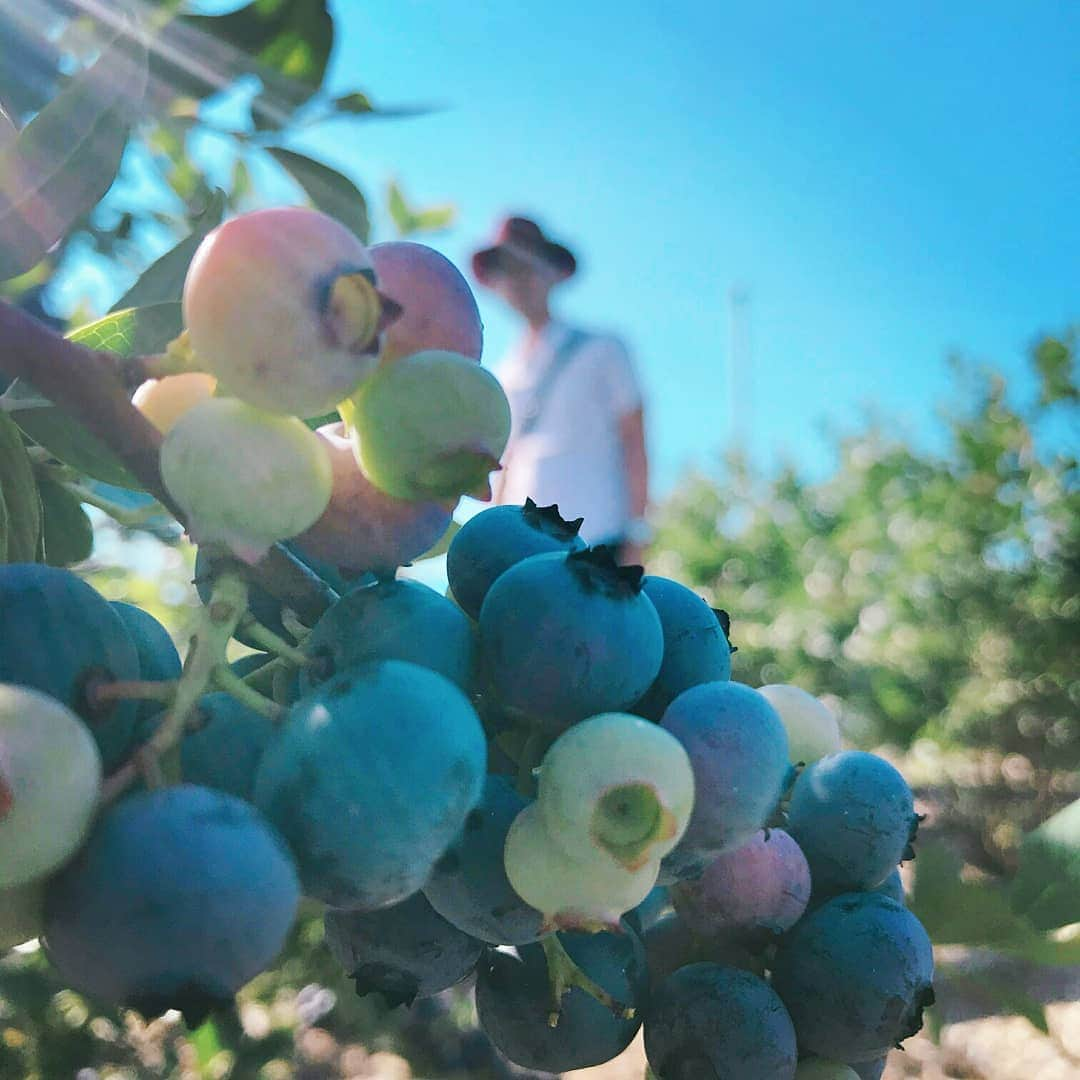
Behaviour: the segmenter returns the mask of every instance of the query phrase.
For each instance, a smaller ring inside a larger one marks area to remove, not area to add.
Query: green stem
[[[517,790],[523,797],[532,798],[536,796],[536,786],[535,771],[539,766],[550,744],[551,740],[547,734],[541,731],[531,731],[527,737],[518,762]]]
[[[286,710],[250,686],[226,665],[221,665],[214,670],[213,680],[219,689],[228,693],[250,709],[266,717],[275,723],[279,723],[283,720]]]
[[[153,517],[164,513],[163,508],[155,503],[139,509],[124,507],[100,495],[92,489],[80,483],[68,482],[65,487],[82,502],[95,507],[105,513],[123,526],[134,528],[144,524]]]
[[[544,951],[547,962],[552,1008],[548,1018],[549,1026],[557,1027],[562,1008],[562,997],[573,987],[578,987],[593,997],[607,1008],[617,1017],[623,1019],[633,1019],[636,1009],[623,1005],[586,974],[568,954],[557,934],[552,933],[543,938],[540,943]]]
[[[283,638],[258,622],[253,617],[242,622],[245,634],[262,646],[264,650],[275,654],[278,658],[282,658],[288,661],[295,667],[304,667],[312,663],[312,658],[300,650],[290,644]]]
[[[94,683],[87,688],[86,697],[91,709],[97,709],[119,700],[136,699],[153,700],[168,704],[175,699],[178,686],[178,680],[156,681],[135,680],[123,681],[109,681],[104,680]]]
[[[234,573],[224,573],[215,581],[209,602],[203,609],[176,691],[174,700],[154,734],[129,760],[106,779],[102,787],[101,803],[105,805],[119,797],[139,775],[145,774],[147,757],[157,758],[181,740],[187,718],[210,683],[216,669],[225,665],[226,650],[236,625],[247,610],[247,586],[241,577]]]
[[[287,607],[283,607],[280,616],[282,624],[287,631],[300,643],[307,637],[310,632],[310,627],[304,624],[296,613]],[[309,662],[305,657],[305,663]]]

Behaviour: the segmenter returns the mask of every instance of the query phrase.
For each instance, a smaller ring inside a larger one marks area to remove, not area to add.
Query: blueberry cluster
[[[405,1005],[474,977],[479,1021],[499,1051],[522,1067],[557,1072],[597,1065],[621,1053],[643,1025],[647,1056],[658,1080],[873,1077],[888,1050],[918,1029],[931,994],[932,954],[924,929],[906,909],[896,867],[911,856],[917,821],[908,784],[883,758],[841,749],[837,721],[817,698],[791,685],[754,688],[733,680],[728,617],[678,582],[618,564],[610,547],[588,547],[555,506],[494,506],[468,520],[448,545],[446,595],[395,574],[444,535],[459,495],[483,492],[509,435],[507,399],[479,363],[482,329],[468,285],[447,260],[419,244],[364,245],[321,214],[292,208],[240,216],[207,236],[185,280],[186,340],[173,345],[195,367],[140,388],[135,403],[163,431],[162,480],[200,542],[195,581],[207,608],[183,668],[167,631],[144,610],[106,600],[70,570],[33,563],[0,564],[0,949],[40,936],[51,963],[73,989],[150,1015],[177,1007],[193,1025],[276,959],[303,895],[325,906],[325,941],[361,992]],[[310,626],[268,592],[242,583],[230,553],[252,562],[276,540],[324,582],[335,602]],[[260,652],[228,666],[224,654],[229,633]]]
[[[881,757],[840,749],[836,722],[817,700],[791,687],[751,688],[732,680],[727,618],[676,582],[617,564],[607,548],[587,548],[555,508],[531,504],[486,509],[463,526],[449,547],[447,596],[414,581],[367,577],[353,583],[277,666],[293,673],[273,687],[287,709],[277,723],[225,692],[205,693],[189,715],[177,756],[180,784],[136,790],[99,808],[100,779],[158,729],[161,705],[102,696],[110,680],[175,681],[181,665],[167,632],[143,610],[105,600],[70,571],[30,563],[0,567],[0,614],[21,633],[3,635],[0,659],[0,942],[44,935],[49,959],[73,988],[150,1013],[177,1007],[194,1023],[275,959],[303,894],[326,904],[326,942],[363,992],[401,1004],[442,991],[475,973],[479,1022],[505,1056],[527,1068],[560,1071],[600,1064],[625,1049],[643,1022],[650,1065],[661,1080],[730,1075],[753,1078],[863,1074],[918,1027],[931,999],[932,954],[926,933],[905,906],[896,866],[911,853],[917,819],[904,778]],[[236,667],[255,682],[272,657],[255,655]],[[792,763],[789,744],[798,740],[821,756]]]

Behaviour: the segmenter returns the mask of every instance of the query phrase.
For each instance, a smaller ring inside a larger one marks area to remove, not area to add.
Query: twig
[[[168,704],[175,700],[178,684],[178,680],[158,681],[132,680],[117,681],[100,680],[95,682],[86,689],[86,697],[92,711],[119,700],[154,700]]]
[[[604,1005],[619,1019],[632,1019],[635,1015],[635,1009],[624,1005],[616,999],[585,973],[567,952],[557,934],[550,934],[540,940],[547,963],[552,999],[552,1007],[547,1021],[552,1028],[557,1027],[561,1013],[563,996],[573,987],[578,987]]]
[[[217,667],[225,663],[226,648],[236,626],[247,608],[247,587],[237,573],[225,573],[215,583],[209,602],[203,609],[181,677],[176,686],[175,699],[155,732],[126,763],[108,777],[102,787],[101,803],[107,804],[121,795],[144,770],[147,756],[157,757],[177,743],[182,736],[188,716],[208,686]]]
[[[182,525],[186,517],[165,490],[160,476],[158,459],[162,435],[129,401],[128,386],[149,376],[139,366],[140,358],[124,361],[110,353],[91,350],[65,338],[7,300],[0,300],[0,369],[9,376],[24,379],[49,401],[81,422],[117,456],[131,473]],[[275,545],[259,564],[244,571],[245,577],[295,611],[301,620],[311,625],[337,600],[337,594],[300,561],[292,557],[281,545]]]

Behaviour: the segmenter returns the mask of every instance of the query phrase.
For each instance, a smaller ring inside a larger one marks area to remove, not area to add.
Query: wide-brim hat
[[[497,228],[493,242],[488,246],[474,253],[472,257],[472,267],[475,278],[482,284],[489,284],[492,274],[513,261],[545,265],[557,271],[562,279],[570,278],[577,270],[577,260],[568,248],[547,238],[537,223],[530,219],[518,216],[511,216],[504,219]]]

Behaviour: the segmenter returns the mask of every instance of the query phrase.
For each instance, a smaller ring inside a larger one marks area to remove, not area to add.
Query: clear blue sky
[[[1031,391],[1023,354],[1035,336],[1080,319],[1080,8],[1076,0],[917,0],[901,5],[850,0],[662,5],[648,0],[477,4],[398,0],[391,5],[338,0],[331,90],[363,89],[381,104],[440,103],[445,109],[408,121],[333,121],[294,144],[350,174],[371,196],[380,240],[394,235],[382,211],[386,182],[395,175],[416,203],[454,201],[460,212],[454,229],[426,238],[462,265],[507,210],[532,214],[579,253],[584,269],[561,292],[559,308],[567,318],[623,333],[636,355],[646,393],[655,492],[662,496],[689,464],[706,464],[739,432],[750,457],[768,468],[784,458],[817,475],[831,464],[820,424],[851,426],[870,402],[919,440],[934,439],[934,409],[949,392],[946,355],[954,349],[1003,367],[1018,395]],[[748,289],[752,366],[737,377],[736,432],[730,422],[728,292],[737,283]],[[497,302],[477,289],[486,327],[485,360],[493,363],[510,343],[516,326]]]
[[[944,358],[953,348],[1000,363],[1023,391],[1025,347],[1036,333],[1080,318],[1080,11],[1076,0],[1004,2],[687,4],[576,2],[469,4],[397,0],[392,6],[342,1],[332,86],[364,89],[383,104],[445,102],[447,110],[409,121],[330,124],[302,143],[379,194],[392,174],[418,202],[451,199],[461,210],[456,228],[430,240],[465,267],[469,253],[506,209],[531,212],[582,255],[583,271],[564,291],[560,308],[570,318],[621,331],[633,346],[647,393],[657,487],[667,489],[687,462],[704,460],[729,438],[727,290],[738,281],[749,289],[753,365],[738,406],[750,453],[767,464],[782,454],[815,471],[828,464],[817,421],[852,422],[864,402],[875,402],[924,437],[948,384]],[[480,293],[489,362],[505,349],[515,329],[497,302]]]

